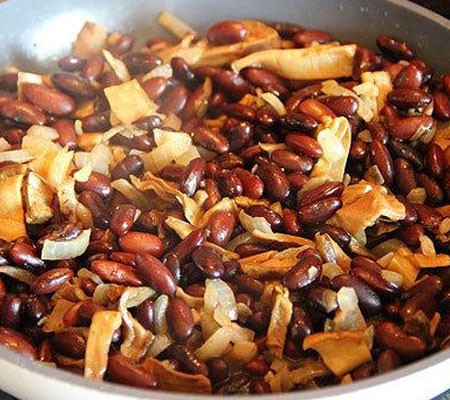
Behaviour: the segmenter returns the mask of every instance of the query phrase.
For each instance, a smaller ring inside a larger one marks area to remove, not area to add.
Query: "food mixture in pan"
[[[0,344],[47,364],[95,379],[152,389],[198,393],[257,394],[293,391],[349,383],[397,368],[450,346],[450,75],[438,76],[404,41],[384,35],[377,37],[378,54],[358,44],[338,42],[327,32],[305,29],[295,24],[254,21],[221,21],[211,26],[204,38],[172,14],[163,12],[158,21],[173,35],[171,39],[153,37],[138,49],[131,34],[110,33],[101,25],[87,21],[74,43],[72,53],[58,61],[59,71],[43,75],[7,66],[0,78]]]

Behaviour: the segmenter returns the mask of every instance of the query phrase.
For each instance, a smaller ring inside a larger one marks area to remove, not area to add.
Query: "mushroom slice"
[[[308,336],[304,339],[303,346],[304,350],[312,349],[316,350],[321,356],[327,367],[337,376],[342,376],[363,364],[372,360],[371,351],[373,336],[373,326],[364,331],[323,332]]]
[[[53,210],[51,206],[54,194],[40,176],[33,172],[30,172],[25,180],[25,202],[26,208],[25,219],[28,224],[41,224],[49,220],[53,215]]]
[[[0,180],[0,204],[2,205],[0,208],[0,238],[7,241],[11,241],[22,236],[26,236],[26,231],[25,220],[22,197],[22,186],[24,179],[24,175],[22,174],[13,176],[9,176]]]
[[[232,63],[232,68],[235,72],[239,72],[244,68],[252,66],[265,68],[285,79],[302,80],[334,79],[338,78],[349,77],[352,75],[356,45],[320,45],[302,49],[273,49],[255,52],[244,58],[237,60]]]

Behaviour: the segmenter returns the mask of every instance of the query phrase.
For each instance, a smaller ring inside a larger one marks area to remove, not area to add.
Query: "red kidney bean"
[[[276,111],[274,110],[272,106],[268,105],[264,105],[256,110],[256,118],[257,122],[266,127],[272,127],[277,124],[280,118]]]
[[[303,27],[299,25],[294,23],[284,22],[280,22],[276,21],[278,22],[272,22],[268,24],[271,27],[276,30],[281,37],[286,40],[292,40],[295,34],[304,31]]]
[[[407,300],[421,293],[425,293],[433,297],[439,294],[442,290],[444,286],[444,282],[440,277],[435,275],[426,276],[421,279],[414,284],[411,288],[404,292],[402,296],[402,300]]]
[[[288,112],[280,118],[280,125],[284,128],[293,131],[300,131],[308,133],[314,133],[317,128],[319,124],[315,119],[304,113],[291,111],[292,112]]]
[[[248,30],[245,25],[240,22],[236,21],[220,21],[210,27],[208,31],[206,36],[209,42],[213,45],[224,45],[231,44],[244,41],[249,34]]]
[[[336,116],[331,109],[322,103],[317,100],[313,99],[307,99],[300,103],[297,110],[313,118],[320,123],[323,117],[327,116],[331,118],[335,118]]]
[[[236,221],[235,217],[232,213],[224,211],[217,211],[210,217],[208,221],[206,226],[206,230],[209,231],[208,238],[209,241],[217,245],[225,248],[231,238],[236,225]]]
[[[129,71],[133,75],[144,74],[152,70],[157,66],[162,64],[162,60],[158,56],[154,54],[142,52],[131,52],[126,54],[122,58],[126,65]]]
[[[130,231],[134,223],[137,211],[137,209],[134,205],[130,204],[122,204],[117,207],[113,210],[111,214],[110,227],[111,231],[118,236],[122,236]]]
[[[156,115],[150,115],[152,116],[142,118],[134,122],[133,125],[140,129],[144,130],[150,133],[156,128],[162,127],[162,120],[160,116]],[[149,137],[151,144],[151,148],[137,148],[140,150],[147,151],[154,147],[153,139]],[[110,140],[115,140],[113,139],[119,137],[122,135],[118,134]],[[144,136],[138,136],[133,138],[135,141],[137,138],[141,138]],[[133,147],[132,145],[127,147]]]
[[[233,173],[225,171],[218,174],[217,179],[218,186],[221,193],[224,197],[228,197],[232,198],[243,195],[243,187],[241,182],[237,176]]]
[[[242,292],[247,293],[256,298],[259,298],[263,292],[264,288],[264,284],[258,280],[243,274],[239,274],[234,277],[234,282],[239,290]]]
[[[206,361],[208,369],[208,375],[213,383],[219,383],[224,381],[228,378],[229,374],[229,367],[226,361],[221,358],[211,358]]]
[[[39,108],[31,104],[27,103],[23,101],[13,100],[9,100],[0,103],[0,114],[4,117],[22,125],[44,125],[46,122],[46,118]]]
[[[396,187],[399,193],[405,196],[409,194],[411,190],[417,188],[418,184],[417,185],[416,175],[412,166],[408,161],[402,158],[398,158],[394,160],[395,181]]]
[[[78,138],[75,132],[74,125],[72,121],[65,119],[61,119],[52,124],[52,127],[57,130],[59,136],[57,140],[58,144],[59,144],[63,147],[67,147],[71,150],[77,149],[78,143]]]
[[[176,255],[182,264],[186,262],[194,250],[199,247],[205,244],[206,240],[206,234],[204,229],[196,229],[183,239],[171,252],[172,254]]]
[[[74,331],[67,330],[65,331],[56,332],[51,341],[51,346],[53,350],[60,354],[76,359],[80,359],[84,358],[86,349],[86,339],[80,334]]]
[[[261,68],[249,67],[251,68],[246,68],[243,72],[245,78],[256,87],[260,87],[264,92],[271,92],[280,97],[284,97],[288,92],[287,88],[286,88],[282,79],[268,70]]]
[[[120,134],[116,134],[110,141],[111,144],[122,146],[147,152],[153,149],[155,145],[153,138],[146,134],[135,136],[132,138],[127,138]],[[134,125],[142,129],[150,131],[154,128],[153,127],[151,117],[137,121]],[[158,122],[156,122],[156,127],[158,127]]]
[[[185,106],[188,98],[189,92],[185,86],[181,85],[177,85],[172,88],[167,90],[167,92],[164,97],[163,103],[159,110],[160,113],[168,115],[169,113],[177,114],[181,112]]]
[[[426,203],[434,206],[439,205],[443,202],[444,194],[441,188],[437,182],[426,174],[422,173],[415,174],[416,175],[419,186],[425,189],[426,195]]]
[[[286,207],[283,211],[282,224],[284,232],[291,235],[299,235],[301,231],[301,228],[297,218],[297,215],[295,211],[287,208]]]
[[[172,344],[167,350],[170,357],[176,360],[179,364],[180,369],[185,372],[191,374],[199,374],[206,375],[208,374],[208,370],[205,363],[201,361],[195,356],[194,352],[190,350],[187,346],[178,344]]]
[[[144,170],[144,163],[141,157],[137,155],[128,155],[119,163],[112,169],[111,174],[111,178],[114,180],[122,178],[127,179],[132,175],[137,176],[141,176]]]
[[[413,108],[418,108],[423,107],[429,104],[433,101],[433,97],[430,94],[420,90],[404,88],[394,89],[394,90],[388,94],[388,101],[393,105],[401,109],[407,110]]]
[[[246,121],[243,121],[233,126],[226,131],[225,134],[228,139],[230,146],[230,150],[235,153],[236,153],[244,149],[248,145],[252,138],[254,133],[254,129],[253,125]]]
[[[317,30],[306,30],[308,31],[299,32],[294,35],[293,40],[296,46],[301,47],[310,47],[313,43],[324,44],[329,42],[333,39],[330,34],[326,32]]]
[[[65,71],[70,72],[82,71],[86,63],[86,59],[80,56],[75,55],[71,54],[71,55],[66,56],[58,60],[58,65],[61,69]]]
[[[397,140],[390,140],[389,144],[391,149],[396,156],[401,157],[411,162],[416,169],[420,170],[424,168],[424,163],[421,154],[408,145]]]
[[[92,215],[95,226],[101,229],[107,228],[109,224],[109,217],[107,208],[102,198],[96,193],[88,190],[83,190],[79,195],[79,199],[82,204],[88,208]]]
[[[83,74],[82,72],[83,77],[89,80],[89,81],[93,81],[99,78],[103,71],[104,70],[105,62],[104,58],[99,54],[91,56],[87,59],[86,64],[83,69]]]
[[[393,182],[394,176],[394,166],[392,158],[386,146],[377,140],[373,140],[370,145],[370,153],[372,161],[378,168],[385,181],[386,185],[391,186]]]
[[[75,109],[76,105],[73,99],[60,91],[43,85],[35,84],[27,84],[23,86],[23,93],[27,100],[36,106],[49,113],[58,116],[65,116],[72,113]]]
[[[285,136],[285,141],[288,147],[292,149],[292,150],[313,158],[319,158],[323,155],[323,151],[319,143],[314,139],[308,136],[295,133],[291,133]]]
[[[176,298],[170,298],[166,312],[167,322],[170,334],[175,340],[183,342],[187,340],[192,333],[194,328],[194,321],[192,313],[189,307],[182,299]]]
[[[359,139],[355,140],[357,141],[352,142],[352,144],[350,150],[350,158],[357,161],[364,160],[367,154],[368,150],[366,143]]]
[[[224,266],[222,261],[220,257],[217,253],[210,249],[204,246],[201,246],[194,250],[192,254],[192,260],[196,266],[202,273],[206,277],[212,279],[221,278],[224,272]]]
[[[445,160],[444,153],[442,149],[438,144],[434,143],[430,143],[427,148],[426,161],[427,166],[428,170],[431,174],[433,176],[438,179],[442,177],[444,172],[445,164]]]
[[[375,327],[375,339],[380,346],[395,352],[404,359],[409,360],[414,360],[424,355],[426,348],[425,342],[420,338],[413,336],[409,336],[397,325],[391,322],[383,322]]]
[[[342,203],[339,197],[327,197],[327,198],[302,206],[298,208],[297,213],[298,219],[301,224],[312,224],[324,222],[337,212],[342,206]]]
[[[407,43],[395,38],[385,35],[380,35],[377,39],[377,44],[381,51],[388,56],[396,60],[409,60],[414,58],[415,54],[413,50],[409,47]]]
[[[421,87],[423,80],[423,75],[422,71],[415,66],[411,64],[402,68],[402,69],[397,75],[394,81],[394,87],[399,88],[418,89]]]
[[[228,70],[218,69],[214,77],[212,77],[214,81],[221,90],[232,97],[234,101],[238,101],[247,94],[252,93],[252,90],[246,81],[240,75]]]
[[[328,234],[340,247],[345,249],[349,246],[351,241],[351,237],[345,230],[338,227],[332,225],[324,224],[325,225],[320,225],[316,227],[309,228],[309,230],[313,236],[317,233],[324,234]]]
[[[290,189],[291,190],[295,192],[303,188],[309,179],[308,176],[307,176],[300,172],[293,172],[287,175],[286,176],[286,177],[288,181]]]
[[[188,166],[185,169],[180,183],[180,187],[181,191],[191,197],[196,191],[204,175],[206,166],[206,162],[201,158],[196,158],[189,162]]]
[[[400,239],[401,240],[406,244],[409,246],[413,246],[415,247],[420,245],[420,241],[419,238],[424,235],[425,235],[425,231],[423,226],[418,224],[414,224],[412,225],[403,227],[398,231],[398,235]]]
[[[255,205],[246,209],[245,212],[249,215],[253,217],[262,217],[270,224],[273,231],[279,231],[281,227],[282,223],[282,218],[279,214],[268,207],[260,205]]]
[[[37,257],[35,248],[29,244],[25,243],[15,242],[9,249],[8,254],[13,263],[19,266],[31,269],[39,269],[44,267],[44,263],[41,259]]]
[[[414,116],[397,120],[389,124],[389,133],[395,138],[402,140],[408,140],[415,136],[419,132],[424,133],[434,130],[436,125],[433,118],[425,115],[420,116]]]
[[[288,197],[290,192],[289,183],[286,176],[283,172],[277,165],[267,164],[261,164],[256,171],[256,175],[261,179],[264,184],[264,190],[267,196],[272,199],[276,201],[280,201]]]
[[[160,257],[163,252],[163,244],[160,238],[154,235],[149,233],[139,232],[132,231],[127,233],[119,238],[119,243],[120,247],[123,251],[136,254],[141,253],[147,253],[155,257]]]
[[[433,294],[424,292],[426,293],[418,293],[413,296],[406,301],[404,305],[400,310],[400,315],[403,319],[405,321],[414,316],[418,311],[422,311],[430,319],[432,318],[436,310],[437,304]]]
[[[270,371],[269,367],[265,361],[261,358],[258,357],[251,360],[243,365],[243,369],[248,373],[254,376],[263,377]]]
[[[88,116],[81,119],[82,123],[82,127],[84,132],[99,132],[108,130],[110,127],[110,121],[109,112],[95,112]]]
[[[326,97],[320,100],[324,104],[328,107],[338,116],[342,116],[349,117],[353,115],[357,112],[359,105],[358,101],[354,97],[348,96],[329,96],[331,97]]]
[[[28,324],[37,325],[42,318],[47,314],[47,304],[44,298],[37,296],[31,295],[24,303],[21,311],[22,317]]]
[[[169,180],[170,181],[179,183],[181,181],[183,173],[184,173],[185,167],[175,164],[167,164],[159,173],[160,177],[165,180]]]
[[[243,104],[237,103],[228,103],[230,104],[225,104],[220,107],[220,112],[230,117],[245,121],[254,122],[256,117],[256,113],[254,109],[249,106]]]
[[[234,171],[235,174],[240,181],[242,185],[243,189],[243,195],[244,195],[252,199],[258,199],[262,197],[264,190],[264,184],[260,177],[251,173],[243,168],[236,168]]]
[[[282,168],[289,171],[299,171],[303,173],[308,173],[312,171],[313,165],[313,160],[309,157],[296,154],[288,150],[279,149],[272,152],[270,156],[272,161],[274,162]]]
[[[156,258],[147,253],[138,253],[136,256],[136,271],[143,281],[158,292],[165,294],[171,297],[175,296],[176,288],[176,282],[170,270]]]
[[[34,359],[38,356],[35,349],[25,336],[15,330],[4,327],[0,327],[0,345],[8,348],[26,357]]]
[[[283,282],[286,287],[291,290],[297,290],[305,288],[311,285],[320,278],[322,270],[322,262],[317,257],[313,256],[307,256],[298,262],[293,268],[289,270],[283,278]]]
[[[10,92],[15,92],[17,91],[17,87],[18,73],[10,72],[12,73],[6,73],[0,74],[0,89]]]
[[[137,275],[133,267],[113,261],[101,260],[92,262],[91,267],[92,271],[98,275],[104,280],[112,283],[125,285],[132,286],[137,286],[142,285],[142,282]]]
[[[293,339],[301,343],[305,337],[313,333],[313,322],[309,315],[305,311],[300,305],[296,305],[293,309],[292,317],[289,329],[290,334]]]
[[[239,245],[235,248],[235,252],[239,254],[240,258],[244,258],[268,251],[270,249],[266,246],[261,244],[251,243],[244,243]]]
[[[135,39],[133,35],[126,33],[125,34],[121,34],[119,38],[113,43],[109,49],[112,54],[117,57],[125,53],[130,51],[132,49]]]
[[[388,349],[380,353],[377,360],[377,369],[379,373],[383,373],[391,371],[399,367],[402,363],[400,357],[393,351]]]
[[[56,73],[51,75],[52,82],[56,88],[70,96],[76,99],[83,100],[95,99],[97,96],[97,91],[95,87],[91,84],[89,80],[74,74],[62,73]]]
[[[159,99],[163,94],[167,88],[168,84],[168,80],[163,77],[153,77],[142,82],[141,85],[144,90],[149,98],[155,101]]]
[[[332,279],[331,284],[331,288],[336,291],[343,287],[349,287],[354,289],[361,307],[362,311],[369,315],[375,315],[381,312],[382,307],[382,303],[380,298],[377,293],[373,290],[363,281],[355,276],[350,275],[346,274],[342,274]]]
[[[21,314],[23,303],[22,299],[18,296],[12,296],[4,304],[0,320],[0,324],[6,328],[15,329],[19,328],[21,321]]]
[[[217,158],[218,165],[218,169],[225,170],[231,170],[238,167],[242,167],[244,164],[244,162],[240,157],[233,153],[228,153],[226,154],[221,156]],[[214,174],[211,174],[211,177],[217,177],[218,173]],[[210,165],[212,165],[211,162]]]
[[[112,188],[110,185],[110,179],[105,175],[96,171],[92,171],[87,181],[83,182],[76,181],[75,189],[80,192],[87,190],[95,193],[103,198],[106,198],[110,196],[112,192]]]
[[[227,153],[230,149],[230,145],[227,138],[220,133],[203,126],[199,126],[194,128],[191,134],[194,143],[219,154],[223,154]]]
[[[204,206],[205,210],[209,210],[211,208],[220,201],[222,197],[219,190],[218,185],[216,181],[212,179],[205,179],[204,181],[204,185],[203,189],[205,190],[208,195],[208,199],[205,201]]]
[[[138,306],[137,305],[136,312],[136,318],[143,327],[147,330],[151,330],[152,328],[153,323],[154,319],[154,314],[153,301],[148,299],[147,299]]]
[[[122,384],[136,387],[149,389],[157,387],[157,380],[153,373],[148,370],[143,368],[137,364],[134,363],[120,353],[115,353],[109,357],[107,366],[106,375],[111,381]]]
[[[30,286],[31,292],[35,294],[42,295],[53,293],[62,287],[67,282],[73,277],[73,271],[68,268],[55,268],[38,276],[34,282]]]
[[[437,210],[429,206],[422,204],[416,204],[416,203],[412,205],[416,211],[418,215],[418,219],[419,223],[423,225],[426,229],[431,231],[436,230],[443,218],[442,214]]]
[[[450,119],[450,98],[445,92],[441,91],[436,91],[433,93],[434,109],[434,114],[433,112],[434,117],[440,120],[446,121]]]
[[[189,82],[194,80],[196,76],[184,59],[180,57],[173,57],[171,60],[171,65],[173,72],[175,78],[181,81],[185,82]]]
[[[314,203],[325,198],[336,196],[339,197],[341,196],[345,188],[343,183],[339,182],[327,182],[307,192],[305,192],[299,200],[298,205],[302,206]]]

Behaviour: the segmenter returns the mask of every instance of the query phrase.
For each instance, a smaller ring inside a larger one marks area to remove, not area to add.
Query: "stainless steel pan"
[[[56,59],[69,51],[71,43],[85,20],[92,20],[106,25],[110,30],[130,31],[143,40],[153,34],[164,34],[155,22],[156,15],[163,10],[169,10],[200,30],[204,29],[216,20],[231,18],[253,18],[265,20],[285,20],[329,31],[342,41],[356,41],[372,47],[378,34],[385,33],[406,40],[417,49],[419,54],[440,72],[450,71],[450,21],[418,6],[404,0],[179,0],[97,0],[94,4],[93,0],[11,0],[0,6],[0,24],[2,31],[0,43],[0,65],[12,64],[29,71],[44,71],[53,68]],[[200,397],[182,394],[151,392],[105,383],[89,382],[80,377],[25,360],[4,348],[0,348],[0,388],[24,400],[81,399],[99,400],[150,399],[192,399]],[[429,399],[450,387],[450,379],[447,372],[450,367],[450,350],[437,354],[396,371],[347,386],[337,387],[321,390],[277,395],[278,399],[286,400],[336,398],[349,400],[362,398],[373,399],[400,397],[406,399]]]

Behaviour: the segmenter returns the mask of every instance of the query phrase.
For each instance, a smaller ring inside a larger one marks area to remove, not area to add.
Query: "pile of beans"
[[[416,251],[424,234],[431,238],[438,252],[450,253],[450,234],[438,231],[443,220],[448,217],[440,207],[450,204],[450,149],[413,140],[418,131],[429,132],[450,118],[450,75],[439,76],[404,42],[382,34],[377,40],[380,54],[358,45],[353,77],[339,80],[342,86],[352,89],[365,71],[388,71],[394,86],[378,122],[365,123],[357,114],[358,102],[354,97],[322,95],[320,82],[288,81],[263,68],[249,67],[237,75],[228,68],[205,66],[191,68],[180,56],[172,59],[173,78],[155,77],[141,83],[147,95],[159,105],[159,114],[176,114],[183,122],[182,130],[190,134],[194,144],[216,154],[212,160],[195,159],[185,167],[171,163],[158,173],[190,197],[200,188],[209,194],[203,209],[208,210],[225,197],[281,202],[282,214],[265,205],[252,205],[245,210],[248,215],[266,219],[273,231],[313,239],[316,233],[327,233],[352,258],[350,271],[331,280],[321,276],[322,258],[316,250],[309,249],[299,255],[299,263],[280,280],[290,293],[294,306],[283,355],[294,362],[318,354],[301,348],[305,336],[323,331],[325,320],[334,316],[324,306],[325,293],[347,287],[355,289],[365,320],[376,328],[371,361],[350,372],[353,381],[382,373],[447,347],[450,342],[450,274],[445,267],[421,271],[416,284],[406,291],[381,276],[382,267],[372,258],[354,254],[350,247],[351,236],[345,231],[326,222],[342,207],[343,182],[327,182],[296,199],[323,150],[314,135],[324,116],[344,116],[350,123],[353,137],[346,170],[350,183],[358,183],[372,166],[377,166],[387,189],[406,205],[406,218],[386,229],[382,221],[367,230],[367,249],[396,236]],[[74,260],[44,261],[39,257],[44,239],[70,240],[83,230],[81,223],[65,221],[55,204],[55,215],[48,224],[28,226],[28,235],[9,242],[0,239],[0,265],[15,265],[39,276],[30,286],[4,275],[0,276],[0,343],[41,361],[50,362],[76,373],[84,372],[80,363],[66,363],[61,359],[84,360],[87,338],[72,329],[45,334],[39,321],[50,314],[56,302],[51,295],[71,282],[80,268],[88,268],[105,282],[126,286],[149,286],[170,298],[166,316],[173,344],[157,357],[184,373],[205,375],[212,383],[214,393],[268,393],[272,389],[264,379],[272,363],[265,344],[271,309],[262,309],[259,302],[265,283],[243,273],[238,261],[224,261],[206,242],[224,247],[244,230],[236,216],[223,210],[212,215],[206,227],[195,230],[182,240],[164,221],[170,216],[185,220],[181,206],[165,210],[142,210],[137,220],[138,207],[111,186],[111,181],[145,174],[142,157],[135,154],[127,156],[106,175],[94,171],[86,182],[76,182],[77,199],[92,213],[94,227],[87,252]],[[86,59],[70,54],[58,61],[61,71],[50,74],[51,85],[28,84],[23,87],[23,96],[18,100],[17,73],[0,74],[0,136],[18,150],[29,125],[54,126],[59,135],[55,142],[76,151],[85,134],[110,130],[110,108],[102,89],[122,83],[99,54]],[[209,359],[206,363],[197,359],[194,352],[203,341],[200,328],[186,302],[174,295],[178,286],[191,296],[203,298],[206,279],[223,279],[232,289],[238,302],[246,305],[253,312],[241,325],[254,330],[258,353],[254,359],[240,366],[230,366],[224,358]],[[108,50],[123,61],[133,77],[140,77],[163,62],[151,49],[170,44],[166,39],[150,38],[145,49],[133,50],[134,36],[123,33]],[[105,379],[148,389],[159,386],[155,376],[118,352],[124,336],[119,328],[114,335]],[[91,300],[97,284],[89,278],[83,278],[80,286],[86,297],[64,314],[65,327],[89,327],[94,314],[105,308]],[[322,31],[307,30],[295,24],[272,23],[282,39],[292,47],[302,48],[332,42],[332,35]],[[155,148],[153,130],[162,126],[162,119],[155,115],[133,123],[148,133],[131,139],[117,134],[110,144],[146,152]],[[212,26],[206,37],[215,46],[246,40],[246,27],[238,22],[223,21]],[[247,94],[254,94],[256,88],[275,94],[285,105],[287,113],[281,116],[268,104],[258,108],[238,102]],[[405,329],[404,319],[420,311],[430,318],[437,312],[442,316],[433,336]],[[148,300],[130,311],[145,329],[151,330],[154,323],[154,300]],[[287,246],[263,242],[241,243],[234,251],[242,258]],[[85,101],[92,101],[92,113],[80,119],[84,135],[75,134],[74,113]],[[199,102],[204,100],[204,79],[211,78],[214,92],[206,99],[206,115],[199,117]],[[427,195],[423,204],[407,202],[406,196],[417,187],[424,188]],[[315,387],[339,383],[341,378],[332,375],[314,380]],[[275,144],[284,143],[288,148],[266,153],[258,143]],[[223,123],[218,129],[204,122],[222,117]],[[357,134],[364,130],[370,131],[371,141],[362,141]],[[12,164],[0,162],[0,171]],[[308,386],[297,385],[298,391]]]

